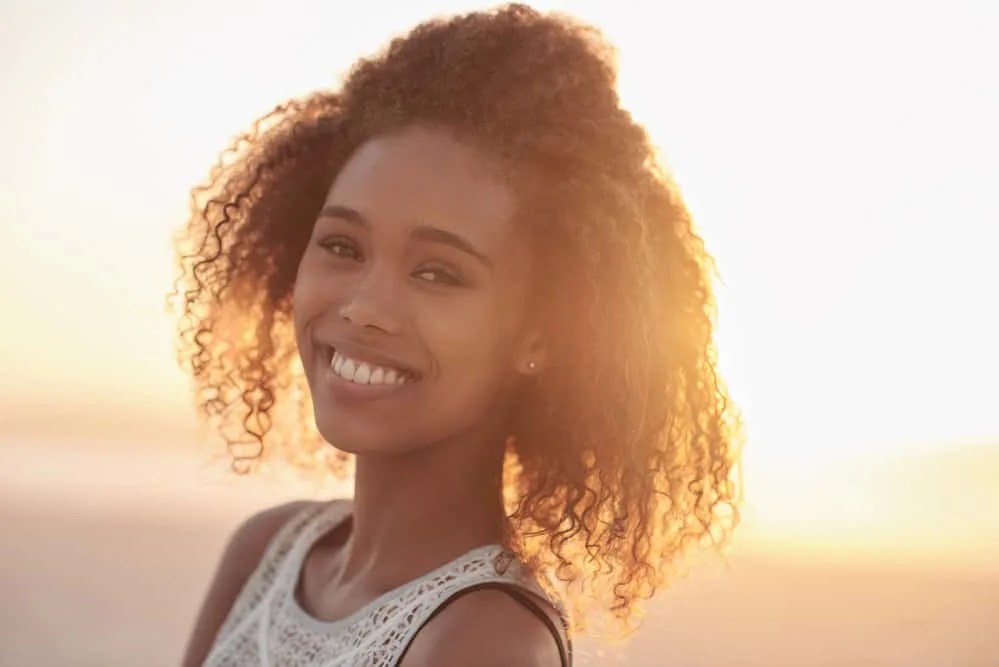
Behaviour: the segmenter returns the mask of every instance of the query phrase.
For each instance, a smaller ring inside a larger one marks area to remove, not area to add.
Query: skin
[[[514,224],[515,199],[486,159],[443,133],[414,128],[366,143],[347,163],[332,186],[300,265],[294,296],[297,342],[316,407],[316,421],[324,438],[355,454],[406,454],[446,441],[480,439],[498,427],[486,419],[516,371],[517,344],[528,283],[528,247]],[[379,400],[355,400],[336,390],[343,385],[328,381],[328,361],[318,342],[343,346],[351,357],[369,357],[417,371],[421,379]],[[468,250],[445,242],[445,235]]]
[[[481,545],[502,542],[506,529],[501,493],[505,406],[518,385],[544,369],[544,345],[525,312],[530,274],[530,247],[515,218],[517,200],[488,156],[442,131],[413,127],[368,141],[344,166],[332,186],[300,264],[294,297],[296,340],[313,397],[317,427],[326,440],[357,456],[352,521],[318,542],[305,559],[298,593],[303,608],[320,620],[344,618],[382,594]],[[461,665],[560,665],[555,639],[539,619],[503,593],[485,589],[464,596],[441,612],[417,635],[402,664],[406,667]],[[207,600],[184,664],[200,664],[243,582],[288,510],[253,518],[235,537]],[[357,359],[407,370],[412,381],[389,389],[351,386],[330,371],[331,347]]]

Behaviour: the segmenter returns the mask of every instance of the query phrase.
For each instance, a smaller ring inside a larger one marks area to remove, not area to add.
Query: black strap
[[[558,624],[552,619],[552,615],[544,609],[536,596],[514,584],[506,582],[486,582],[462,589],[451,596],[430,613],[414,634],[400,655],[397,665],[401,664],[413,641],[422,629],[445,608],[459,598],[479,590],[488,589],[502,590],[530,611],[543,622],[552,634],[558,647],[562,667],[572,667],[572,646],[564,620],[559,616]]]

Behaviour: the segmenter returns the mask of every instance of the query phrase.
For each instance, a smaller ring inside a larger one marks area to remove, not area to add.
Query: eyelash
[[[336,259],[354,261],[362,261],[361,253],[353,242],[339,237],[321,239],[317,244],[329,253]],[[422,268],[412,274],[416,276],[430,274],[436,277],[430,280],[422,279],[424,282],[453,287],[460,287],[465,285],[464,281],[456,271],[445,268]],[[337,251],[341,248],[346,248],[346,254]]]
[[[360,261],[360,253],[355,244],[345,239],[336,237],[326,238],[319,241],[318,245],[325,250],[338,259],[352,259],[355,261]],[[352,258],[336,251],[337,248],[347,248],[349,252],[353,254]]]
[[[439,277],[433,280],[425,280],[425,282],[453,287],[459,287],[464,286],[464,282],[455,272],[444,269],[436,268],[421,269],[413,274],[417,276],[425,274],[431,274]]]

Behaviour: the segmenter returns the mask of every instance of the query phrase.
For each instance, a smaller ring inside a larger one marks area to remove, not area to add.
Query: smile
[[[334,350],[330,362],[330,368],[337,377],[348,382],[359,385],[382,385],[389,386],[402,385],[415,381],[415,375],[408,371],[391,367],[378,365],[350,358],[339,350]]]

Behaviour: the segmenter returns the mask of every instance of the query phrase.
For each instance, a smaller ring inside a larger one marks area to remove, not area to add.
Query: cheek
[[[314,262],[309,260],[309,253],[305,254],[300,264],[292,294],[292,314],[296,338],[300,353],[306,353],[312,324],[327,310],[331,307],[331,291],[322,279],[322,273],[313,266]]]
[[[509,335],[499,313],[498,304],[485,300],[468,299],[466,303],[456,302],[421,317],[421,329],[424,339],[436,362],[438,378],[447,390],[456,392],[454,401],[489,401],[494,397],[511,367]]]

